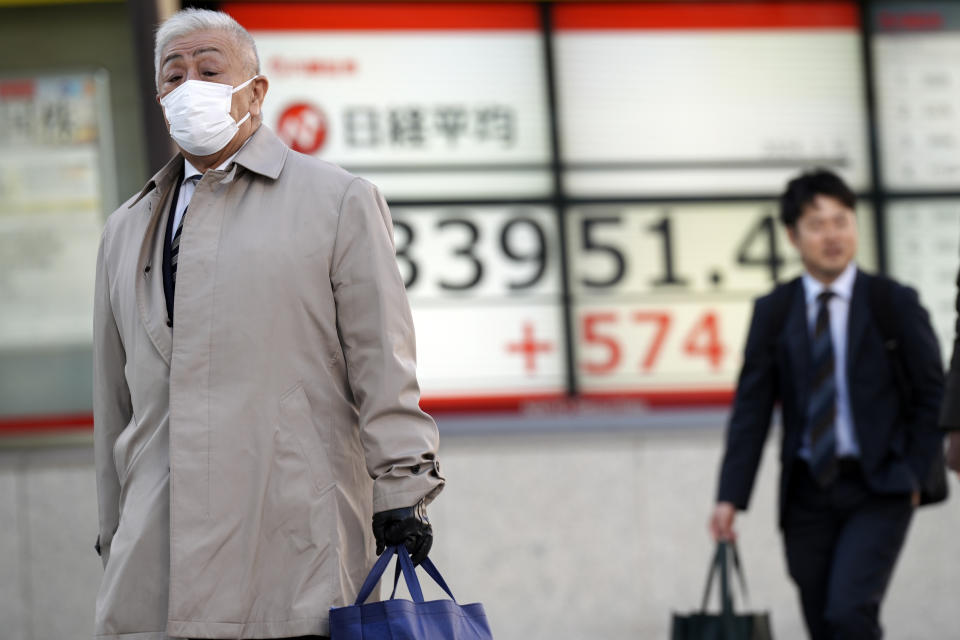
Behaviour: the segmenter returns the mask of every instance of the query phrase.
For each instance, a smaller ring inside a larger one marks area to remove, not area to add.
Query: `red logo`
[[[307,154],[315,154],[323,145],[327,136],[328,126],[328,121],[322,110],[310,104],[304,103],[295,103],[284,110],[279,118],[277,129],[279,137],[293,150]]]

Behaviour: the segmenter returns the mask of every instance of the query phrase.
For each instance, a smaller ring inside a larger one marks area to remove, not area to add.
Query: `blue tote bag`
[[[480,603],[461,605],[456,602],[450,589],[428,557],[419,565],[452,599],[425,602],[413,563],[405,547],[401,545],[387,548],[381,555],[362,586],[354,605],[330,609],[330,640],[493,640],[483,607]],[[394,555],[397,555],[397,568],[394,580],[394,590],[389,600],[364,604],[373,591]],[[395,598],[396,588],[401,572],[413,601]]]

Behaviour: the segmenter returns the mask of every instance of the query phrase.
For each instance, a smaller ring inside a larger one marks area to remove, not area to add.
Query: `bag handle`
[[[735,570],[743,596],[744,604],[748,609],[752,608],[744,572],[743,570],[739,552],[735,543],[731,545],[731,552]]]
[[[428,574],[455,603],[456,601],[454,595],[436,567],[429,558],[425,558],[419,566],[423,568]],[[396,565],[393,589],[390,598],[391,600],[395,598],[396,592],[398,586],[399,578],[402,572],[400,561]]]
[[[380,556],[372,568],[360,589],[354,604],[358,606],[366,602],[366,601],[372,593],[386,569],[395,552],[395,547],[388,547]]]
[[[436,567],[429,558],[425,558],[420,565],[427,573],[455,603],[456,599],[452,593],[452,592]]]
[[[729,582],[727,572],[727,562],[726,551],[727,543],[723,542],[719,542],[708,570],[708,574],[701,607],[701,612],[706,613],[709,600],[713,587],[714,580],[718,571],[718,569],[721,574],[720,580],[721,584],[721,611],[724,616],[733,615],[733,606],[729,591]]]
[[[400,575],[403,574],[408,590],[414,602],[420,603],[425,602],[419,580],[416,575],[415,568],[409,554],[404,545],[387,547],[380,556],[361,587],[354,605],[362,605],[369,597],[385,572],[390,561],[395,554],[397,558],[393,591],[390,599],[394,599]],[[455,601],[453,594],[435,566],[430,559],[426,557],[420,565],[441,588]]]
[[[749,609],[749,595],[737,548],[735,542],[719,542],[712,562],[709,569],[706,585],[702,601],[701,612],[706,613],[714,579],[718,569],[720,573],[721,605],[721,611],[725,617],[732,617],[734,613],[733,599],[730,587],[729,564],[731,557],[733,562],[734,572],[737,576],[745,603]]]
[[[401,569],[409,592],[414,602],[419,603],[423,603],[424,599],[419,579],[417,578],[414,565],[405,545],[400,545],[394,548],[397,556],[397,562]]]

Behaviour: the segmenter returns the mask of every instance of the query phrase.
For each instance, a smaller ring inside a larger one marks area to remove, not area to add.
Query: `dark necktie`
[[[836,294],[829,290],[825,290],[817,296],[819,306],[812,343],[811,371],[812,375],[807,416],[807,432],[809,436],[810,454],[810,465],[814,476],[821,487],[826,487],[835,479],[837,472],[836,443],[836,432],[837,394],[835,376],[835,360],[830,328],[829,300]]]
[[[181,236],[189,204],[184,211],[171,243],[170,254],[170,261],[171,283],[175,290],[179,248]],[[201,177],[200,175],[194,175],[187,178],[184,182],[184,187],[188,183],[195,185]]]

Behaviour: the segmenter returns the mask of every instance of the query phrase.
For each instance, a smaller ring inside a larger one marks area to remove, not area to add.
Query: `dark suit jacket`
[[[868,282],[873,276],[858,270],[850,306],[847,346],[847,372],[852,415],[867,481],[872,491],[885,494],[908,494],[918,490],[944,437],[937,424],[943,390],[943,368],[938,344],[926,312],[913,289],[898,284],[893,287],[892,306],[901,327],[901,348],[906,357],[906,372],[912,384],[914,409],[910,422],[903,417],[891,361],[869,306]],[[747,508],[775,403],[781,402],[783,422],[781,457],[780,506],[781,523],[789,478],[800,447],[805,426],[809,377],[810,343],[803,286],[795,286],[786,318],[778,328],[772,293],[757,300],[755,306],[728,431],[717,500],[731,502],[742,510]]]

